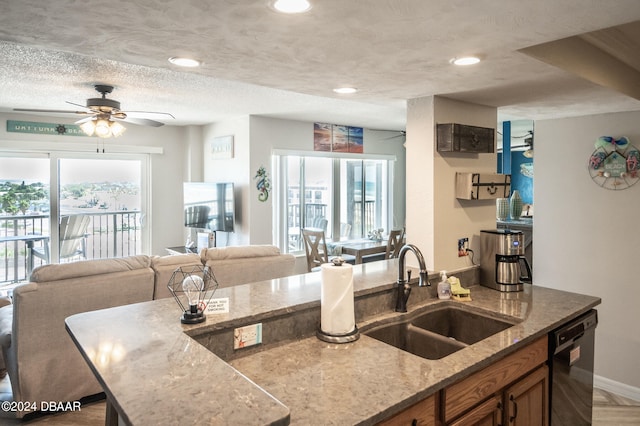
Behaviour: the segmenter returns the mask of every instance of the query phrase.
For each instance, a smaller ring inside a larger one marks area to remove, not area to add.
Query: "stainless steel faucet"
[[[419,272],[419,280],[418,287],[430,286],[428,279],[428,274],[423,256],[420,250],[413,244],[406,244],[399,250],[398,261],[399,270],[397,284],[397,298],[395,312],[407,312],[406,308],[408,299],[411,292],[410,279],[410,273],[409,276],[409,280],[405,280],[404,276],[405,270],[405,257],[407,252],[412,251],[415,255],[418,261],[420,269]]]

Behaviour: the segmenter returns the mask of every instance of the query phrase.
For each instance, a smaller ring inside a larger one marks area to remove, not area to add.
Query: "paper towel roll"
[[[331,263],[321,264],[321,331],[326,334],[333,335],[342,335],[354,331],[355,327],[354,302],[353,277],[352,265],[346,263],[338,266]]]

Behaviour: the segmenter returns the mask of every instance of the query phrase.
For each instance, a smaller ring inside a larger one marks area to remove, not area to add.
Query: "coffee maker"
[[[499,229],[495,230],[481,230],[480,235],[480,284],[504,292],[523,291],[523,283],[530,283],[532,279],[530,266],[524,255],[525,251],[524,242],[524,235],[522,231],[506,229]]]

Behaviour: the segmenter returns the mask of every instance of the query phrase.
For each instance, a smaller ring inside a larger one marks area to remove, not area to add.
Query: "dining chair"
[[[328,221],[325,217],[320,216],[313,218],[311,225],[309,226],[310,228],[314,228],[322,230],[325,232],[327,231]]]
[[[400,250],[403,245],[403,242],[405,234],[405,229],[399,230],[390,230],[387,242],[387,246],[385,255],[385,259],[390,259],[397,258]]]
[[[86,246],[88,234],[87,231],[90,221],[90,216],[86,215],[73,215],[69,216],[62,216],[60,220],[59,231],[59,240],[60,244],[59,259],[68,259],[76,257],[87,259]],[[32,247],[31,251],[31,255],[43,259],[46,263],[50,263],[50,251],[47,243],[42,247]]]
[[[308,272],[316,271],[319,270],[321,264],[329,262],[328,254],[324,230],[315,228],[305,228],[301,231],[304,243],[308,269]]]
[[[316,228],[304,228],[301,232],[305,248],[305,252],[307,260],[308,272],[320,271],[320,264],[331,262],[335,257],[341,257],[345,263],[355,264],[356,256],[349,254],[343,254],[340,243],[331,243],[331,250],[329,250],[326,240],[324,230]]]
[[[352,228],[351,224],[342,222],[341,224],[340,222],[340,237],[343,238],[349,238],[351,235],[351,228]]]

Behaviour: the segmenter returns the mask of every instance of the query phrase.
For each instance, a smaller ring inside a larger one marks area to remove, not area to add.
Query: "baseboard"
[[[629,399],[636,401],[640,401],[640,388],[631,386],[623,383],[617,382],[607,378],[598,375],[594,375],[594,387],[598,388]]]

